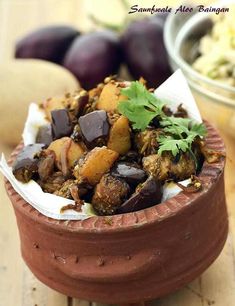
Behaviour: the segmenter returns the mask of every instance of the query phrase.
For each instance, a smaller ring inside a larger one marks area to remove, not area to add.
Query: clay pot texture
[[[37,278],[50,287],[69,296],[87,300],[105,303],[131,303],[149,300],[163,296],[180,288],[200,275],[217,257],[223,248],[228,233],[228,219],[225,199],[224,184],[224,171],[225,159],[221,158],[219,162],[211,164],[205,162],[199,176],[203,184],[203,189],[199,192],[192,194],[182,192],[173,198],[153,207],[136,212],[106,217],[93,217],[83,221],[59,221],[45,217],[22,199],[14,190],[8,181],[6,184],[6,189],[14,207],[20,235],[22,255],[26,263]],[[210,148],[224,152],[224,144],[217,132],[211,125],[207,124],[208,132],[207,143]],[[13,160],[19,149],[12,154]]]

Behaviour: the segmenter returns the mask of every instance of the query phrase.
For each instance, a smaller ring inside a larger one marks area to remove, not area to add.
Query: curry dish
[[[18,180],[25,183],[33,179],[40,185],[44,192],[75,200],[75,205],[70,205],[62,209],[72,208],[79,211],[85,201],[91,204],[98,215],[110,215],[135,211],[161,203],[163,186],[167,182],[173,180],[181,187],[180,181],[191,177],[191,182],[187,188],[189,192],[195,192],[202,187],[197,177],[205,158],[210,162],[216,161],[217,157],[216,152],[210,152],[206,147],[205,143],[206,129],[204,124],[195,122],[189,118],[187,113],[183,106],[179,104],[177,111],[173,113],[164,102],[159,100],[153,93],[153,89],[147,89],[144,80],[128,82],[109,77],[104,82],[88,92],[82,89],[72,94],[68,94],[63,98],[51,98],[44,102],[41,106],[48,120],[48,124],[39,128],[35,144],[25,146],[18,156],[13,165],[13,173]]]

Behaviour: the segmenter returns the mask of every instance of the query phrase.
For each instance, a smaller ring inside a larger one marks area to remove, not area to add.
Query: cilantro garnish
[[[175,139],[171,136],[167,136],[163,137],[161,135],[158,139],[159,145],[158,153],[161,155],[163,151],[171,151],[172,155],[175,156],[180,153],[180,150],[184,152],[186,152],[188,149],[188,141],[185,139]]]
[[[191,153],[191,148],[192,144],[196,137],[203,138],[206,134],[206,129],[204,123],[197,123],[192,120],[188,118],[184,118],[168,117],[164,114],[160,124],[163,128],[165,134],[158,138],[159,148],[158,153],[160,154],[164,151],[171,151],[172,155],[175,156],[181,151],[183,152],[190,151]]]
[[[152,120],[154,118],[162,113],[162,109],[164,105],[164,103],[156,98],[154,95],[147,90],[144,85],[137,81],[131,83],[130,87],[122,89],[121,93],[128,98],[128,99],[119,103],[118,107],[118,111],[129,119],[132,123],[133,129],[138,129],[142,131],[146,129],[149,124]]]
[[[127,97],[127,100],[121,101],[118,106],[118,111],[129,119],[132,124],[133,129],[141,130],[141,131],[145,130],[152,120],[157,117],[164,133],[158,137],[159,148],[157,153],[161,154],[165,151],[170,151],[174,157],[181,152],[189,151],[192,155],[196,164],[196,159],[192,151],[192,144],[197,137],[203,138],[206,134],[206,128],[204,124],[195,122],[191,119],[187,118],[179,118],[171,116],[168,116],[163,112],[164,102],[160,100],[146,89],[144,85],[137,81],[131,83],[130,87],[121,90],[122,94]]]

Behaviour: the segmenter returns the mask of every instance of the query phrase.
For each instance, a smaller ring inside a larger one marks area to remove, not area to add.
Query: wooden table
[[[19,239],[16,222],[11,204],[4,190],[3,179],[1,175],[0,180],[0,192],[1,196],[0,207],[0,306],[90,306],[90,302],[78,300],[67,297],[48,288],[35,278],[21,259]],[[224,136],[227,148],[228,156],[226,170],[226,192],[230,223],[230,231],[227,242],[222,253],[212,266],[197,279],[179,291],[164,298],[151,302],[151,305],[158,306],[207,306],[211,305],[220,306],[235,306],[235,245],[234,241],[235,237],[235,208],[233,204],[235,201],[235,165],[231,158],[235,156],[235,140],[228,137]],[[0,145],[0,152],[3,151],[8,155],[11,149]]]

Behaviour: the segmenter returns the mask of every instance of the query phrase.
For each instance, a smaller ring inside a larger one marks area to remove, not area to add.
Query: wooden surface
[[[21,259],[19,238],[14,213],[11,205],[4,190],[3,179],[1,175],[0,180],[0,193],[1,197],[0,206],[0,306],[90,306],[91,303],[84,301],[80,301],[66,297],[50,289],[37,280],[30,272]],[[235,305],[235,216],[235,208],[233,204],[235,200],[235,166],[231,158],[235,156],[235,140],[224,136],[226,143],[228,155],[226,170],[226,192],[230,223],[230,231],[228,239],[224,249],[219,257],[203,275],[179,291],[164,298],[151,302],[151,306],[207,306],[211,305],[220,306],[231,306]],[[3,151],[8,155],[11,149],[0,145],[0,152]]]

